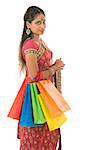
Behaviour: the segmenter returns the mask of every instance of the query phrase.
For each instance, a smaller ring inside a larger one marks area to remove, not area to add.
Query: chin
[[[41,35],[43,34],[42,32]]]
[[[38,32],[41,34],[42,34],[45,32],[43,31]]]
[[[36,34],[39,35],[39,36],[43,34],[45,32],[40,32]]]

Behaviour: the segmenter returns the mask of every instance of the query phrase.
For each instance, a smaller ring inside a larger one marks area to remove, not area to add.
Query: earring
[[[31,31],[28,27],[28,29],[26,29],[27,36],[28,35],[32,32]]]

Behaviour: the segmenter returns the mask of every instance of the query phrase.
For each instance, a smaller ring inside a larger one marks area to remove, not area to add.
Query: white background
[[[61,127],[62,139],[62,144],[63,150],[100,150],[100,102],[100,54],[99,56],[100,48],[100,7],[99,0],[34,0],[4,0],[0,2],[0,150],[19,150],[19,140],[17,140],[17,121],[6,117],[11,106],[25,75],[19,75],[18,60],[18,48],[20,40],[23,27],[23,16],[27,8],[32,5],[36,5],[40,7],[44,10],[46,14],[47,26],[44,34],[42,37],[54,54],[54,59],[61,57],[66,65],[62,73],[62,83],[63,95],[72,108],[70,112],[65,112],[68,117],[68,121]]]

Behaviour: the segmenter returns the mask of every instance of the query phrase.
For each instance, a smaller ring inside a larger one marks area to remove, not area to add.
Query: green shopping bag
[[[38,97],[39,91],[37,87],[36,83],[31,83],[30,86],[31,92],[32,104],[32,108],[34,109],[32,109],[34,117],[34,123],[37,124],[41,124],[46,122],[46,120],[44,114],[42,110],[42,108],[39,101]]]

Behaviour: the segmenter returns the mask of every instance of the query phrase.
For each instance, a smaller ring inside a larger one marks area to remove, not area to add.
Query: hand
[[[57,59],[54,64],[56,70],[62,70],[63,69],[65,65],[61,59],[62,58],[58,59]]]

